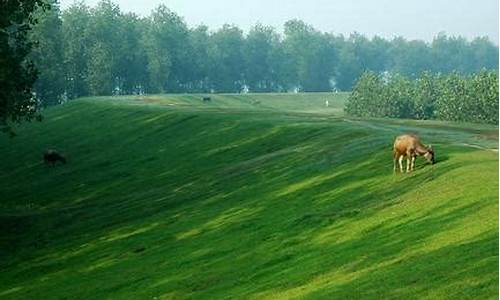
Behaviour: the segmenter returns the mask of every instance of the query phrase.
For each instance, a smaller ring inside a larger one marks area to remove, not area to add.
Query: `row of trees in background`
[[[438,75],[425,72],[418,77],[414,79],[400,75],[382,75],[369,71],[364,73],[356,84],[346,104],[346,112],[351,115],[365,117],[380,117],[426,119],[435,119],[455,121],[490,123],[498,124],[499,98],[498,74],[496,71],[484,70],[476,74],[462,75],[456,72],[444,75]]]
[[[389,40],[378,37],[368,38],[357,33],[346,36],[321,32],[299,20],[286,21],[283,34],[268,26],[257,24],[246,34],[235,25],[226,25],[213,32],[201,25],[190,29],[183,19],[163,5],[157,6],[147,18],[128,13],[123,13],[118,6],[107,0],[103,0],[93,9],[81,2],[76,2],[62,13],[54,1],[51,11],[39,12],[40,21],[31,34],[32,39],[40,42],[31,56],[41,73],[35,87],[37,96],[47,105],[60,102],[61,97],[72,98],[81,96],[142,93],[215,92],[240,92],[246,89],[252,92],[314,91],[351,90],[354,83],[366,69],[378,74],[383,72],[398,73],[413,79],[426,70],[445,74],[454,71],[467,74],[478,71],[482,68],[498,69],[498,48],[485,37],[469,41],[459,37],[449,37],[443,34],[439,35],[430,43],[396,38]]]

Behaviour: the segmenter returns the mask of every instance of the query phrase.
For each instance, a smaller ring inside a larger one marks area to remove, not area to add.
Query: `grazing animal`
[[[210,102],[211,101],[211,97],[203,97],[203,102]]]
[[[431,146],[432,145],[426,146],[420,142],[420,138],[416,135],[412,134],[405,134],[397,137],[395,140],[393,148],[393,152],[394,172],[398,171],[397,170],[397,163],[399,162],[400,171],[403,172],[403,160],[406,156],[407,161],[406,172],[409,172],[414,169],[415,165],[415,161],[417,156],[424,156],[429,163],[434,164],[435,162],[435,154]]]
[[[47,149],[44,153],[43,158],[44,156],[44,161],[45,163],[53,166],[59,161],[64,164],[66,164],[67,161],[65,157],[60,154],[55,150],[53,149]]]

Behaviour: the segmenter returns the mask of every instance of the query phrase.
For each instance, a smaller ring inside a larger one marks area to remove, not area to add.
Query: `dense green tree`
[[[62,25],[63,39],[64,67],[65,71],[66,93],[69,98],[74,98],[89,95],[88,74],[88,68],[90,39],[86,33],[86,31],[92,21],[92,17],[90,13],[90,8],[82,2],[75,2],[63,12],[62,17],[63,21]]]
[[[431,119],[435,118],[435,104],[439,95],[439,77],[429,72],[423,72],[415,81],[414,91],[413,95],[414,107],[414,117],[417,119]]]
[[[498,47],[493,44],[487,37],[480,37],[474,39],[470,44],[470,54],[472,57],[467,58],[471,63],[468,72],[475,72],[479,71],[483,69],[498,69],[498,63],[499,65],[498,56]]]
[[[280,46],[279,41],[279,36],[274,29],[274,28],[257,24],[250,30],[246,38],[243,49],[243,53],[245,65],[245,81],[251,91],[256,92],[268,92],[276,90],[277,68],[275,61],[276,48]]]
[[[499,122],[499,100],[498,102],[499,94],[499,86],[498,73],[493,72],[483,69],[477,74],[473,75],[470,85],[470,89],[469,93],[473,96],[468,98],[473,102],[469,106],[474,111],[472,121],[478,121],[496,124]]]
[[[65,91],[64,68],[63,38],[62,33],[62,24],[59,7],[56,1],[52,0],[49,3],[51,7],[50,11],[39,7],[34,14],[38,21],[29,35],[35,46],[32,51],[30,56],[39,71],[38,78],[34,86],[34,90],[38,99],[46,106],[60,103],[62,97]]]
[[[189,31],[183,20],[176,14],[163,5],[159,5],[152,13],[146,25],[145,37],[143,41],[148,59],[149,88],[151,92],[176,92],[183,91],[183,87],[187,81],[187,76],[185,67],[189,64],[190,59],[187,55],[186,46],[189,45],[188,35]]]
[[[101,0],[91,12],[92,21],[86,29],[85,33],[87,37],[88,45],[88,74],[87,81],[89,86],[90,94],[95,95],[111,95],[119,87],[120,81],[119,73],[120,69],[120,60],[125,54],[123,50],[124,46],[124,33],[122,29],[121,14],[119,7],[109,0]]]
[[[314,91],[328,91],[334,89],[349,91],[365,71],[372,71],[380,80],[400,78],[396,74],[419,80],[413,83],[413,96],[419,99],[414,112],[418,117],[427,118],[436,111],[427,98],[436,96],[428,89],[431,85],[423,74],[427,72],[449,74],[455,71],[461,74],[468,74],[476,72],[483,68],[498,70],[498,48],[486,38],[478,38],[470,42],[460,37],[449,37],[441,33],[430,43],[416,40],[410,41],[400,37],[389,40],[377,36],[370,38],[354,32],[349,37],[320,32],[310,25],[299,20],[290,20],[284,24],[284,32],[281,36],[272,27],[256,24],[246,35],[235,25],[225,25],[214,33],[203,25],[189,29],[183,19],[164,5],[157,6],[148,17],[122,13],[117,5],[109,0],[101,0],[94,9],[89,8],[82,2],[75,2],[62,13],[62,27],[57,5],[53,11],[43,14],[43,19],[32,34],[34,40],[40,40],[39,45],[31,55],[42,71],[36,85],[36,95],[47,104],[56,103],[62,94],[70,98],[88,95],[100,95],[167,92],[239,92],[246,88],[253,92]],[[402,98],[390,94],[387,99],[402,104]],[[406,88],[406,81],[400,79],[399,84]],[[423,89],[423,93],[416,93],[417,86]],[[398,114],[405,109],[390,113]],[[29,69],[29,63],[23,66]]]
[[[389,51],[391,60],[389,68],[392,72],[415,78],[425,71],[430,69],[432,67],[430,49],[427,44],[422,41],[407,41],[403,38],[399,37],[393,40]]]
[[[390,79],[381,86],[382,91],[379,97],[379,103],[373,104],[373,111],[375,112],[375,116],[384,116],[394,118],[414,118],[414,113],[415,109],[414,107],[413,86],[411,81],[407,78],[399,74],[394,74]]]
[[[329,36],[316,31],[313,27],[299,20],[292,20],[285,23],[284,32],[285,34],[283,44],[284,50],[287,57],[286,63],[287,67],[289,88],[294,87],[304,91],[327,91],[331,89],[331,80],[333,77],[333,68],[336,53]]]
[[[187,65],[190,76],[189,81],[189,86],[187,87],[187,91],[196,92],[206,92],[210,91],[209,76],[211,68],[209,62],[208,50],[209,44],[209,39],[208,26],[201,25],[190,30],[189,35],[189,46],[186,53],[189,57],[187,61]]]
[[[470,65],[473,60],[473,56],[470,50],[471,49],[466,40],[462,37],[447,37],[444,33],[440,33],[437,37],[435,37],[431,44],[431,52],[432,58],[430,59],[431,65],[429,69],[435,72],[448,73],[456,71],[462,73],[472,71]]]
[[[235,26],[227,24],[211,35],[208,48],[209,62],[211,66],[210,73],[210,80],[211,88],[218,92],[240,92],[244,85],[244,73],[245,65],[243,57],[243,47],[244,39],[242,31]]]
[[[144,20],[133,14],[120,15],[120,37],[121,41],[117,46],[120,52],[117,58],[115,71],[116,75],[115,87],[120,94],[131,94],[144,92],[148,81],[147,66],[148,61],[145,49],[143,46],[141,37],[143,36],[146,26]]]
[[[446,76],[440,78],[439,86],[440,90],[436,102],[436,116],[438,119],[455,121],[463,121],[465,115],[471,113],[468,109],[468,104],[472,101],[469,99],[468,88],[468,83],[466,79],[457,72],[454,72]]]
[[[357,82],[346,104],[346,113],[357,116],[427,119],[434,118],[444,120],[467,122],[482,122],[494,124],[498,123],[498,72],[483,70],[477,74],[465,75],[455,72],[444,75],[435,75],[425,72],[419,77],[415,79],[397,74],[385,77],[370,71],[365,72]]]
[[[33,86],[37,78],[37,72],[32,62],[27,57],[31,51],[32,45],[28,38],[28,34],[36,20],[33,14],[38,5],[46,9],[50,7],[41,0],[3,0],[0,12],[0,131],[13,133],[11,126],[12,123],[18,123],[24,120],[31,120],[37,116],[38,102],[33,94]]]
[[[374,36],[369,42],[365,42],[367,51],[366,49],[365,54],[364,53],[367,68],[374,71],[378,73],[382,73],[388,70],[389,64],[389,59],[391,58],[390,47],[391,43],[388,41],[378,36]]]
[[[338,89],[346,91],[351,89],[356,81],[366,69],[360,59],[356,54],[355,49],[355,45],[352,37],[346,40],[341,36],[338,40],[338,62],[335,68],[335,84]]]
[[[383,115],[380,111],[383,94],[383,81],[381,76],[372,71],[368,71],[363,73],[357,82],[346,104],[345,109],[346,112],[351,115],[369,117]]]

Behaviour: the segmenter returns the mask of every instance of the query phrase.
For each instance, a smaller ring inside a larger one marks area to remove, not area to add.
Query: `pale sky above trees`
[[[429,41],[440,32],[445,32],[449,35],[461,35],[469,39],[479,36],[488,36],[494,43],[498,44],[498,0],[413,0],[409,1],[393,0],[297,0],[293,1],[279,0],[259,0],[245,1],[223,0],[140,0],[114,0],[123,11],[131,11],[141,15],[148,15],[153,8],[162,3],[184,18],[189,26],[204,24],[215,30],[225,23],[235,24],[246,31],[257,22],[273,26],[281,31],[284,22],[293,18],[298,18],[312,25],[320,31],[347,34],[355,31],[368,36],[378,35],[387,38],[391,38],[399,35],[409,39],[421,39]],[[61,0],[61,9],[69,6],[74,0]],[[87,4],[93,6],[100,0],[86,0]]]

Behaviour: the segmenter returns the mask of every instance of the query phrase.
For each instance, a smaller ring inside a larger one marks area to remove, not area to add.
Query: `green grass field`
[[[45,121],[17,127],[17,138],[0,137],[0,229],[0,299],[466,299],[498,299],[498,126],[421,121],[353,119],[343,115],[342,108],[347,94],[310,94],[212,95],[212,103],[202,103],[199,95],[117,97],[81,99],[44,111]],[[432,143],[437,153],[437,165],[427,165],[421,157],[414,173],[393,175],[391,149],[395,135],[409,131],[420,133],[425,143]],[[67,156],[68,164],[50,168],[42,163],[42,151],[54,146]],[[331,107],[323,105],[328,97]]]

